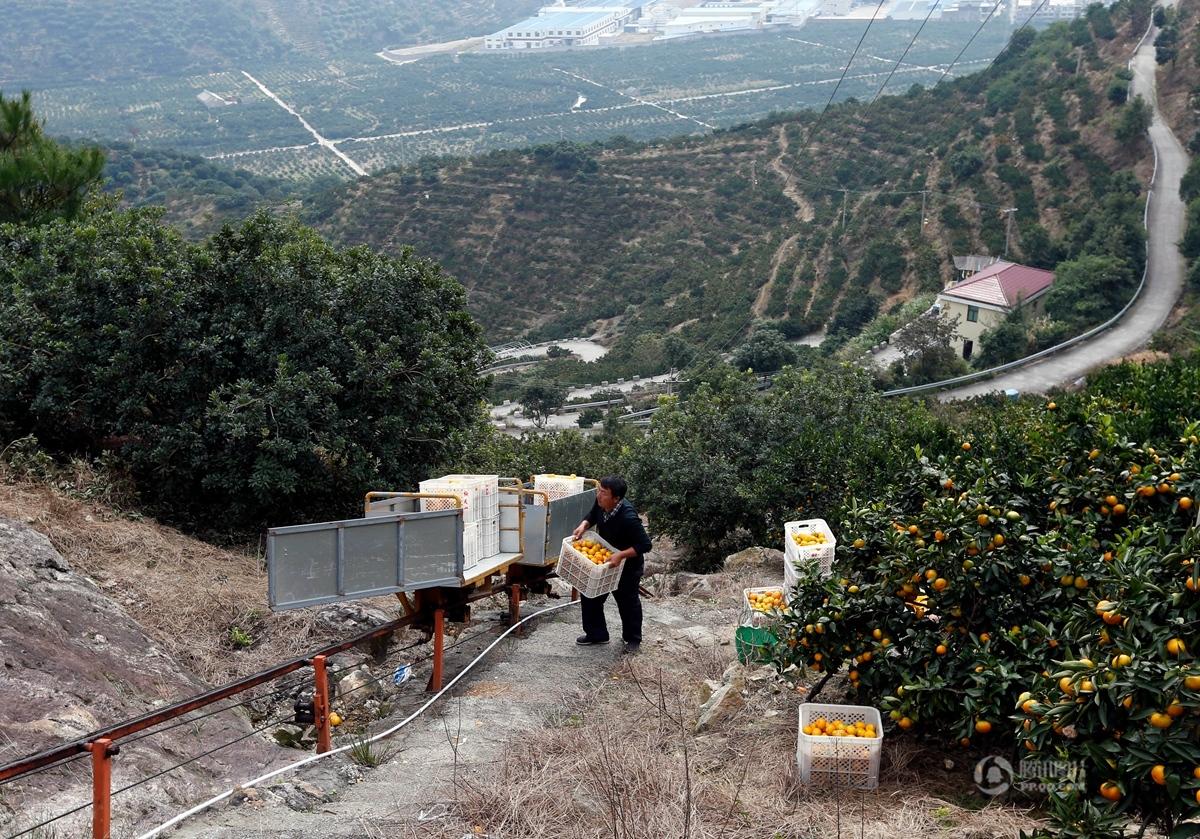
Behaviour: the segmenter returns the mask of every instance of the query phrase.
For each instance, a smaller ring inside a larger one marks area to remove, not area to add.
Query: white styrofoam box
[[[743,609],[740,624],[741,626],[766,627],[778,621],[780,612],[776,611],[764,612],[754,609],[750,604],[749,595],[753,593],[776,592],[785,593],[784,587],[779,586],[747,588],[743,589]],[[783,608],[787,608],[786,598]]]
[[[799,709],[797,758],[801,783],[806,786],[817,785],[857,789],[875,789],[877,786],[883,735],[881,717],[877,709],[867,706],[803,703]],[[860,721],[874,725],[877,734],[875,738],[839,737],[805,734],[803,729],[821,716],[830,721],[839,720],[848,723]]]
[[[836,538],[823,518],[799,521],[787,522],[784,527],[785,560],[784,565],[784,579],[785,587],[790,593],[800,578],[796,563],[816,562],[822,576],[829,576],[836,551]],[[797,545],[793,536],[802,532],[820,533],[825,536],[825,542],[817,545],[803,546]]]
[[[551,502],[559,499],[584,492],[585,486],[585,478],[573,475],[539,474],[534,476],[534,490],[547,493]],[[540,496],[535,496],[534,504],[540,506],[543,502]]]
[[[597,565],[572,547],[573,537],[568,536],[563,541],[557,568],[557,575],[567,582],[583,596],[594,597],[610,593],[617,588],[624,565],[624,561],[615,567],[608,564]],[[588,533],[582,541],[594,541],[613,551],[617,549],[595,533]]]

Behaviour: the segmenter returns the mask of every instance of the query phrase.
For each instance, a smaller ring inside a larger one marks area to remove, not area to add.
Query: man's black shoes
[[[622,653],[628,655],[637,655],[640,651],[640,642],[625,642]]]
[[[582,646],[587,646],[600,645],[609,643],[609,639],[595,639],[585,634],[578,637],[575,644]]]

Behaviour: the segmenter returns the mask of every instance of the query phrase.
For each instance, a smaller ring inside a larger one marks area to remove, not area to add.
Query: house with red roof
[[[1052,286],[1055,276],[1052,271],[1034,268],[1002,260],[998,260],[972,274],[968,278],[952,284],[939,294],[935,305],[944,318],[958,318],[957,333],[953,345],[964,359],[969,359],[977,348],[982,335],[1002,322],[1006,316],[1019,306],[1030,307],[1035,315],[1042,312],[1045,296]]]

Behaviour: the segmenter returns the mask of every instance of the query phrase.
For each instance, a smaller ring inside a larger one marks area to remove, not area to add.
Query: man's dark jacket
[[[597,502],[585,518],[588,523],[595,526],[599,536],[619,550],[635,548],[637,560],[643,558],[652,548],[652,543],[633,505],[624,499],[608,520],[604,521],[604,512]]]

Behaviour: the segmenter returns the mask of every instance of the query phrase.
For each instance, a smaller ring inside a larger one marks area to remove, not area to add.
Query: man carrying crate
[[[639,584],[644,569],[644,555],[652,549],[652,543],[635,509],[625,497],[628,489],[626,481],[617,475],[601,479],[594,507],[574,531],[574,538],[578,539],[594,525],[599,535],[618,550],[607,562],[613,566],[625,562],[617,587],[613,594],[622,622],[622,633],[626,651],[632,653],[638,651],[641,641],[642,617]],[[609,634],[604,615],[604,605],[609,595],[605,594],[595,598],[581,597],[582,618],[584,634],[576,640],[582,646],[609,643]]]

